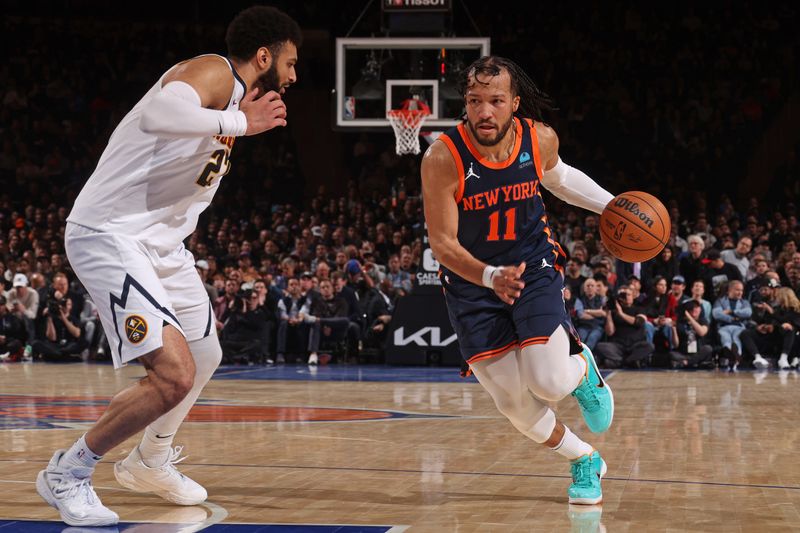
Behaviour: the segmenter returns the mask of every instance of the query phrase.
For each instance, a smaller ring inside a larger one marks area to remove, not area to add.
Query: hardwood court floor
[[[306,367],[226,369],[210,383],[177,440],[189,455],[180,470],[207,486],[210,498],[205,506],[179,508],[150,495],[135,494],[122,489],[113,478],[112,465],[137,443],[135,438],[108,454],[98,468],[94,481],[101,499],[127,522],[143,522],[366,525],[409,526],[413,532],[588,531],[784,531],[800,529],[800,460],[795,450],[800,439],[800,377],[795,373],[617,372],[609,379],[617,402],[614,423],[609,433],[595,437],[586,431],[573,398],[563,399],[557,411],[566,423],[601,451],[609,466],[602,507],[567,506],[568,462],[523,438],[495,409],[489,397],[475,381],[454,381],[455,369],[353,369],[320,368],[314,376]],[[135,365],[116,373],[107,365],[0,364],[0,530],[17,531],[22,525],[3,530],[2,519],[58,520],[57,513],[38,498],[32,481],[56,448],[70,445],[99,413],[109,396],[144,373]],[[347,377],[390,380],[393,375],[404,381],[342,381]],[[118,530],[169,531],[141,525]]]

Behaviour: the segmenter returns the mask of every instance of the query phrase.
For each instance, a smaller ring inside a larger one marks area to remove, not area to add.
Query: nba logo
[[[627,226],[626,222],[620,221],[618,225],[615,230],[614,235],[613,235],[615,239],[620,240],[622,237],[624,233]]]
[[[346,120],[351,120],[355,118],[355,98],[351,96],[346,96],[344,100],[344,114],[343,118]]]

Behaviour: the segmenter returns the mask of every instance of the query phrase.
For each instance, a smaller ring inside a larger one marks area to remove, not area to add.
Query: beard
[[[468,126],[472,132],[477,142],[483,146],[494,146],[500,142],[503,139],[513,123],[513,114],[506,123],[499,128],[497,133],[493,138],[485,139],[479,136],[477,128],[483,124],[492,124],[487,121],[475,123],[474,125],[471,121],[467,121]]]
[[[280,92],[281,86],[280,82],[275,64],[273,63],[267,71],[258,78],[256,84],[261,91],[262,95],[270,91]]]

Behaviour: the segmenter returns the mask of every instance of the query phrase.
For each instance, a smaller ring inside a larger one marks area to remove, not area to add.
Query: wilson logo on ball
[[[602,242],[615,257],[625,262],[641,262],[654,258],[667,244],[670,234],[670,217],[664,205],[655,197],[642,191],[627,191],[612,199],[601,213],[599,229]]]
[[[650,228],[652,228],[654,222],[652,218],[648,217],[645,213],[641,212],[639,208],[639,204],[631,201],[625,198],[618,198],[615,202],[615,206],[620,207],[625,210],[629,212],[633,215],[637,217],[642,221]]]

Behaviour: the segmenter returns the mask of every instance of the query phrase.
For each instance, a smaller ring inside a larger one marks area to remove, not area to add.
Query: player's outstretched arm
[[[525,285],[521,278],[526,265],[496,267],[482,262],[470,254],[458,241],[458,210],[455,197],[459,183],[459,178],[454,161],[450,153],[442,142],[436,141],[429,148],[423,158],[421,170],[424,208],[431,248],[437,260],[449,269],[470,282],[492,288],[501,300],[511,305],[518,296]]]
[[[553,129],[542,123],[536,121],[535,126],[541,155],[543,170],[543,176],[541,183],[558,198],[566,202],[600,214],[614,196],[600,186],[583,172],[564,163],[560,158],[558,154],[559,143],[557,135]]]
[[[272,91],[258,99],[258,89],[253,89],[243,97],[239,110],[225,110],[232,93],[234,84],[233,74],[224,59],[216,56],[205,56],[187,61],[175,66],[164,78],[160,92],[147,103],[140,119],[140,130],[164,137],[203,137],[215,135],[235,136],[252,135],[286,124],[286,108],[278,93]]]

